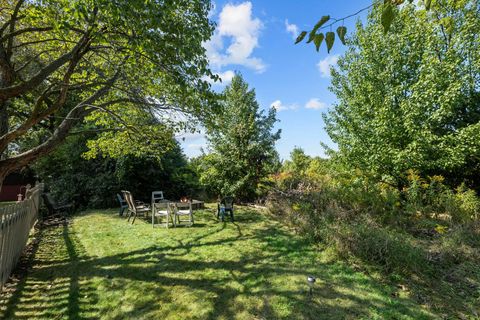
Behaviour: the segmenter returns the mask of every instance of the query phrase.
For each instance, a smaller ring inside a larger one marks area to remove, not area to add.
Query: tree
[[[111,207],[119,205],[114,195],[122,190],[128,190],[132,192],[137,200],[142,200],[148,203],[151,199],[151,191],[156,190],[163,190],[167,199],[177,199],[183,196],[192,196],[198,185],[198,179],[190,168],[180,147],[172,135],[170,138],[174,146],[162,154],[160,158],[147,155],[126,155],[116,158],[112,158],[107,155],[93,159],[85,159],[85,154],[88,150],[85,141],[94,139],[97,133],[67,136],[66,141],[51,153],[37,161],[33,167],[40,180],[45,183],[57,199],[67,201],[74,200],[77,206],[93,208],[100,208]]]
[[[274,132],[273,127],[276,121],[275,109],[271,108],[266,116],[259,108],[254,90],[249,90],[248,85],[239,74],[235,74],[230,85],[224,89],[223,111],[207,129],[207,137],[212,153],[204,157],[200,169],[201,174],[200,178],[203,183],[221,195],[233,195],[242,200],[253,200],[259,182],[270,173],[274,171],[275,167],[278,163],[278,155],[274,147],[276,142],[280,137],[280,130]]]
[[[8,173],[31,163],[55,149],[69,134],[74,126],[84,120],[91,124],[90,129],[102,130],[98,140],[89,144],[95,153],[101,150],[113,155],[138,153],[145,150],[162,153],[173,129],[184,129],[188,121],[179,121],[176,112],[202,119],[208,116],[213,95],[203,77],[215,78],[209,69],[202,42],[208,40],[214,27],[207,17],[211,2],[200,0],[180,0],[174,1],[152,0],[48,0],[42,1],[4,0],[0,9],[0,155],[0,184]],[[29,140],[29,148],[25,149],[22,140]]]
[[[480,42],[477,32],[480,28],[479,3],[453,8],[441,4],[449,2],[437,0],[439,5],[435,17],[408,5],[399,12],[399,18],[393,23],[391,32],[385,35],[381,22],[381,10],[373,10],[365,27],[359,24],[346,54],[339,60],[338,67],[332,74],[332,89],[340,102],[325,116],[326,128],[330,136],[338,145],[337,158],[350,167],[356,167],[382,180],[390,181],[400,187],[404,184],[404,175],[407,169],[415,169],[424,175],[443,174],[454,184],[466,180],[470,183],[479,176],[480,142]],[[438,20],[443,21],[442,27],[437,24]]]
[[[294,147],[290,154],[290,159],[292,160],[286,160],[283,166],[284,170],[293,172],[301,176],[303,176],[309,165],[312,160],[311,156],[306,155],[303,149],[299,147]]]

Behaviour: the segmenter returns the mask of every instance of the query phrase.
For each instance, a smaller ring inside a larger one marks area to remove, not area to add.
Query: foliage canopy
[[[456,184],[465,180],[478,179],[480,152],[480,50],[479,34],[480,20],[478,4],[470,1],[470,5],[453,8],[446,6],[438,6],[435,17],[410,5],[399,11],[400,19],[396,19],[392,25],[392,32],[385,34],[381,25],[381,9],[373,10],[365,26],[359,24],[346,53],[339,61],[337,70],[332,72],[332,91],[337,95],[339,102],[325,117],[327,131],[339,147],[338,158],[351,167],[355,167],[386,181],[401,185],[405,180],[405,172],[409,169],[416,169],[422,174],[441,174]],[[437,25],[440,18],[448,28]]]
[[[199,169],[201,173],[200,179],[203,184],[211,186],[211,191],[219,195],[234,195],[243,200],[250,200],[255,198],[255,193],[261,180],[273,171],[274,167],[278,162],[278,155],[275,149],[275,143],[280,137],[280,130],[274,131],[276,119],[275,109],[271,108],[265,116],[264,110],[260,110],[256,99],[254,90],[249,90],[248,85],[239,74],[235,74],[230,85],[226,87],[223,93],[223,111],[207,129],[207,136],[212,153],[203,157]]]
[[[172,131],[184,129],[190,122],[189,115],[201,120],[207,116],[213,105],[210,100],[213,96],[204,77],[217,78],[210,72],[202,43],[210,38],[214,25],[207,19],[211,2],[198,0],[165,1],[161,0],[50,0],[40,1],[8,0],[3,2],[0,14],[0,153],[4,156],[0,163],[0,181],[10,171],[23,167],[55,149],[78,123],[85,120],[92,125],[91,129],[103,129],[97,140],[89,144],[93,153],[104,152],[112,156],[141,153],[145,144],[152,150],[161,153]],[[22,139],[29,139],[28,148],[21,144]]]

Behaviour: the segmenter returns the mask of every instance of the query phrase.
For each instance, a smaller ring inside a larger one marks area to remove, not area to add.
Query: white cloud
[[[222,84],[225,85],[229,84],[232,80],[235,75],[234,71],[230,70],[227,70],[227,71],[219,73],[218,74],[222,81]]]
[[[330,69],[333,65],[333,67],[337,64],[339,57],[339,55],[329,55],[324,59],[319,61],[317,65],[322,77],[326,78],[330,77]]]
[[[270,104],[270,108],[273,108],[277,110],[277,112],[288,110],[293,110],[298,109],[298,105],[296,104],[286,105],[281,102],[281,100],[276,100]]]
[[[326,108],[328,106],[323,102],[322,102],[317,98],[312,98],[306,103],[305,108],[309,109],[313,109],[317,110]]]
[[[206,76],[203,79],[213,85],[222,86],[228,85],[232,80],[235,75],[235,72],[231,70],[228,70],[224,72],[220,72],[214,73],[219,76],[221,80],[221,82],[219,81],[215,82],[210,78]]]
[[[286,31],[291,34],[293,39],[295,40],[297,37],[299,33],[299,29],[297,25],[293,24],[289,24],[288,19],[286,19],[285,22]]]
[[[258,40],[260,31],[263,25],[260,19],[252,17],[252,3],[248,1],[237,5],[229,4],[225,5],[220,13],[216,31],[210,40],[204,44],[211,66],[214,70],[218,70],[227,65],[240,65],[248,67],[259,73],[265,71],[266,67],[264,63],[261,59],[251,56],[255,48],[258,48]],[[224,40],[230,39],[230,43],[226,49],[224,46]]]

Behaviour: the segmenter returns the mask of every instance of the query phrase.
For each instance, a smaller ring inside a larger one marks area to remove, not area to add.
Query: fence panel
[[[43,184],[38,184],[33,188],[26,190],[25,200],[18,203],[13,204],[0,208],[0,292],[3,287],[20,257],[27,243],[30,231],[37,221],[39,212],[40,198],[43,188]]]

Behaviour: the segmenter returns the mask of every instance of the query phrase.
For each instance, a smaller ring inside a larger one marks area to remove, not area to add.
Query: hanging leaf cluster
[[[317,52],[319,51],[320,47],[325,39],[326,46],[329,53],[335,41],[335,33],[331,31],[325,33],[321,32],[317,32],[331,19],[330,16],[322,16],[322,18],[318,21],[310,32],[302,31],[295,41],[295,44],[302,42],[308,34],[308,38],[306,43],[310,43],[313,42],[316,48]],[[339,26],[337,30],[337,34],[341,42],[345,45],[345,37],[347,29],[343,26]]]
[[[337,19],[333,19],[328,15],[322,16],[310,31],[302,31],[295,40],[295,45],[306,39],[306,44],[313,42],[317,52],[318,52],[324,40],[329,54],[335,42],[336,35],[344,46],[346,42],[347,27],[343,26],[343,22],[345,19],[356,15],[356,14],[343,18]],[[389,32],[391,26],[396,14],[395,7],[402,5],[406,0],[384,0],[382,6],[383,4],[381,19],[381,23],[384,29],[385,34]],[[319,31],[323,28],[328,27],[332,30],[332,26],[342,21],[342,26],[340,26],[336,29],[336,33],[330,30],[331,31],[324,33]],[[430,10],[432,4],[432,0],[424,0],[423,4],[426,10]],[[362,11],[369,8],[368,7],[359,11],[357,14]],[[413,0],[408,0],[409,4],[413,2]],[[325,24],[330,21],[330,24],[326,25]]]

